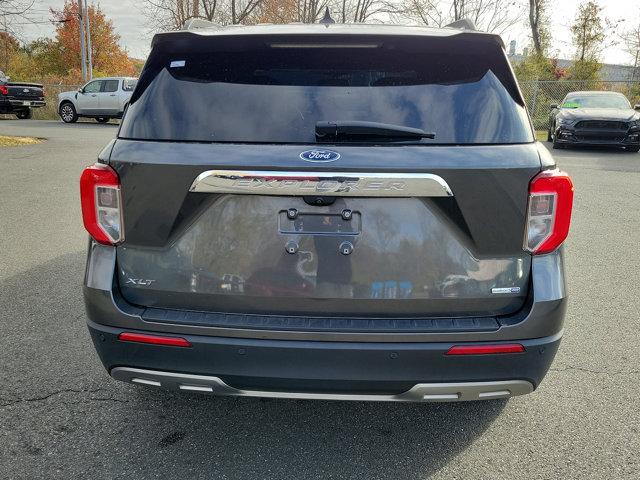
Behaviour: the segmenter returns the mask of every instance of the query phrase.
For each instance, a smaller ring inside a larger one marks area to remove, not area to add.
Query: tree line
[[[43,37],[21,45],[16,34],[8,29],[0,32],[0,69],[14,80],[36,80],[49,84],[79,84],[81,80],[80,51],[80,21],[77,1],[66,0],[62,9],[50,9],[50,18],[55,27],[54,38]],[[91,26],[91,42],[93,61],[93,77],[112,75],[135,76],[140,70],[144,61],[131,58],[125,49],[120,46],[120,38],[115,32],[113,22],[107,18],[98,5],[94,4],[87,9]],[[2,8],[12,8],[29,6],[22,0],[8,1],[0,0],[0,17],[4,16]],[[18,10],[26,13],[28,10]]]
[[[321,18],[328,7],[334,20],[341,23],[361,23],[371,21],[390,21],[396,23],[407,23],[441,27],[448,23],[464,18],[471,18],[482,30],[500,33],[520,21],[521,1],[509,0],[142,0],[144,14],[153,30],[171,30],[180,28],[190,18],[202,18],[221,25],[267,23],[317,23]]]
[[[573,66],[569,69],[559,69],[552,53],[553,34],[549,14],[555,3],[550,0],[140,0],[141,11],[151,32],[180,29],[189,19],[200,18],[222,25],[269,23],[317,23],[328,7],[335,21],[343,23],[396,23],[440,27],[465,17],[473,20],[479,29],[500,34],[523,21],[527,23],[530,31],[529,55],[513,67],[519,80],[549,80],[566,79],[597,80],[602,50],[614,40],[621,43],[637,63],[640,46],[640,24],[617,35],[618,25],[604,18],[602,7],[594,0],[583,0],[570,27],[575,52]],[[77,0],[66,0],[60,10],[50,9],[50,20],[56,25],[54,38],[42,38],[26,43],[20,43],[15,32],[11,30],[11,20],[26,15],[34,4],[34,0],[0,0],[0,20],[4,19],[4,28],[0,27],[0,68],[16,79],[36,78],[47,83],[76,83],[80,81],[79,25]],[[122,46],[111,22],[96,2],[89,6],[94,75],[136,75],[144,62],[131,58]]]
[[[607,47],[621,42],[623,49],[635,60],[634,67],[638,66],[638,53],[640,49],[640,23],[620,33],[620,21],[612,21],[604,17],[602,8],[596,0],[585,0],[580,4],[572,22],[569,26],[574,53],[572,66],[565,69],[559,68],[557,62],[551,54],[552,36],[550,24],[550,12],[556,3],[550,0],[528,0],[529,5],[528,20],[531,42],[530,52],[523,61],[513,67],[519,80],[581,80],[594,85],[600,80],[599,73],[601,66],[600,59],[602,51]]]

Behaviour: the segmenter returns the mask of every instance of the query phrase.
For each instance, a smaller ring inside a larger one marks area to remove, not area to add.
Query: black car
[[[225,395],[327,399],[431,402],[497,399],[530,393],[540,384],[560,344],[567,301],[562,244],[568,234],[574,187],[544,147],[536,142],[524,101],[507,60],[500,36],[466,30],[372,25],[297,25],[291,24],[202,28],[157,34],[117,136],[80,177],[83,222],[90,235],[84,292],[92,340],[108,373],[116,379],[146,386]]]
[[[593,91],[578,91],[568,93],[560,105],[552,104],[549,121],[548,136],[548,141],[553,142],[553,148],[560,148],[573,145],[622,147],[631,152],[638,152],[640,148],[640,121],[639,104],[632,108],[630,103],[624,95],[615,92]]]
[[[10,82],[8,77],[0,70],[0,114],[15,114],[18,119],[28,119],[32,117],[32,109],[45,106],[46,105],[44,95],[43,85],[34,83],[14,82]]]

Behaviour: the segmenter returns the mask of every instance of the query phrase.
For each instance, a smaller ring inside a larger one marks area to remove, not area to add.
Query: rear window
[[[116,92],[118,89],[118,85],[119,81],[117,80],[106,80],[103,82],[102,91],[105,92]]]
[[[524,143],[533,141],[531,127],[518,90],[502,49],[491,39],[470,41],[457,38],[409,37],[387,38],[359,38],[356,44],[332,39],[331,44],[303,43],[299,37],[242,39],[241,45],[231,37],[196,38],[183,54],[174,46],[156,45],[142,74],[121,128],[120,137],[133,139],[214,142],[316,143],[315,124],[322,121],[369,121],[417,128],[436,133],[434,139],[413,140],[402,143],[449,144]]]
[[[123,82],[123,91],[132,91],[134,90],[137,83],[137,79],[124,79]]]

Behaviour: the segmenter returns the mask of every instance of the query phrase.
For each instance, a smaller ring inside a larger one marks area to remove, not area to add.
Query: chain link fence
[[[640,104],[640,82],[622,81],[563,81],[523,81],[519,83],[535,128],[539,130],[547,130],[551,104],[560,104],[568,92],[575,91],[591,90],[612,91],[622,93],[629,99],[632,105]]]

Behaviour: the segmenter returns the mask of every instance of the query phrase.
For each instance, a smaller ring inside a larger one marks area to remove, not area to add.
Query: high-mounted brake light
[[[573,201],[574,188],[569,175],[557,169],[540,172],[530,183],[525,235],[524,242],[524,249],[535,254],[541,254],[550,253],[561,245],[567,237],[569,231]]]
[[[96,164],[86,168],[83,172],[80,179],[80,187],[83,221],[85,227],[89,234],[99,243],[112,245],[121,242],[124,238],[120,187],[118,175],[111,167],[103,164]]]
[[[452,346],[446,353],[446,355],[469,355],[492,354],[521,353],[525,351],[524,345],[517,344],[477,345],[460,345]]]

